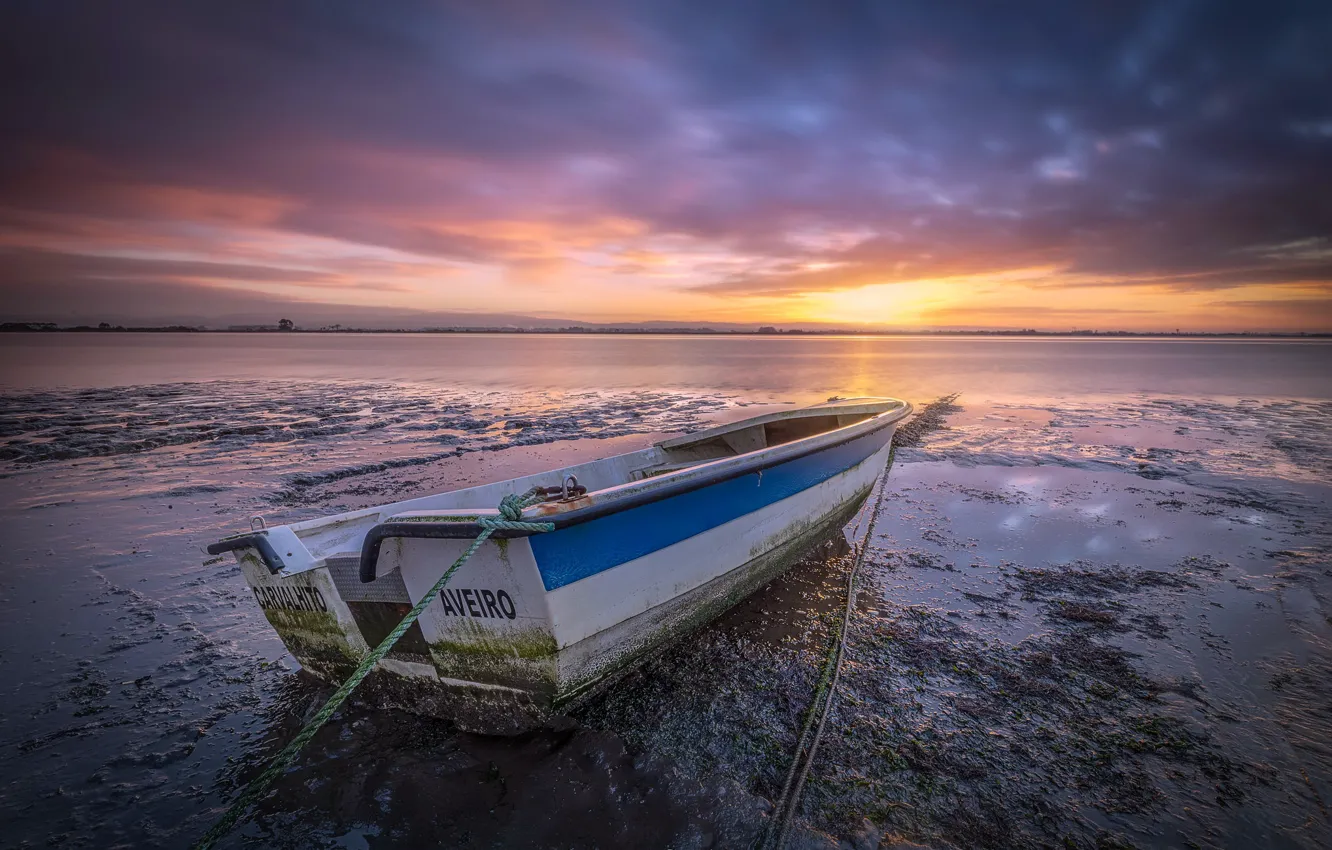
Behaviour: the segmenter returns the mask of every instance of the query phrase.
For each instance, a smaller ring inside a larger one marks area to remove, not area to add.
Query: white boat
[[[312,674],[339,683],[413,607],[481,531],[478,519],[495,516],[502,497],[546,487],[550,499],[527,510],[522,519],[554,524],[548,533],[496,532],[455,575],[378,666],[367,683],[380,702],[453,718],[462,729],[509,734],[537,724],[665,645],[714,618],[786,570],[816,544],[839,531],[859,509],[884,468],[895,428],[912,407],[896,398],[856,398],[769,414],[659,442],[650,448],[543,473],[278,527],[255,529],[208,546],[212,555],[233,550],[255,598],[293,656]]]

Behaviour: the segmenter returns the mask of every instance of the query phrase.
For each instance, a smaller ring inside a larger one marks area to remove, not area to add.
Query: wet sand
[[[841,686],[800,809],[793,845],[984,847],[1326,846],[1332,842],[1332,606],[1328,402],[1158,397],[1143,395],[1032,402],[973,402],[967,397],[897,458],[860,579]],[[329,688],[295,671],[226,560],[204,564],[201,545],[256,512],[291,520],[640,447],[660,434],[754,412],[744,394],[614,393],[552,399],[521,393],[418,393],[381,385],[346,385],[338,397],[294,386],[277,403],[266,386],[229,382],[111,391],[57,391],[5,397],[0,416],[7,461],[0,480],[5,534],[4,718],[0,718],[0,827],[16,846],[181,846],[197,835],[321,702]],[[457,734],[444,723],[355,706],[337,716],[228,846],[747,847],[768,824],[843,596],[850,557],[826,550],[549,728],[515,740]],[[249,434],[226,433],[257,418],[272,420]]]
[[[1128,418],[1088,406],[961,409],[916,447],[899,450],[860,586],[839,693],[800,810],[804,846],[894,846],[906,841],[953,847],[1136,847],[1329,846],[1332,830],[1326,804],[1332,799],[1332,548],[1332,490],[1320,477],[1328,446],[1324,405],[1207,404],[1143,403],[1149,433],[1163,421],[1204,436],[1164,452],[1142,447]],[[670,755],[699,773],[725,776],[768,800],[778,791],[819,660],[789,645],[757,652],[721,625],[642,672],[637,686],[618,692],[584,720],[620,731],[639,749]],[[1096,427],[1115,428],[1116,444],[1077,441]],[[1247,475],[1236,477],[1238,456],[1248,457]]]
[[[0,828],[16,846],[182,846],[201,834],[237,781],[275,751],[328,689],[300,673],[255,608],[232,559],[207,557],[202,546],[260,514],[288,521],[515,475],[642,447],[661,434],[696,429],[727,416],[744,417],[752,402],[721,394],[480,391],[373,384],[307,384],[243,381],[0,394],[0,524],[5,542],[0,590],[0,692],[5,710],[0,714]],[[250,830],[265,842],[307,847],[348,831],[380,830],[339,790],[323,810],[309,802],[259,818]],[[380,726],[401,732],[395,741],[453,739],[445,726],[353,708],[324,730],[333,742],[350,736],[378,760],[386,753]],[[476,840],[496,829],[493,816],[467,826],[476,801],[458,790],[474,781],[466,771],[446,780],[437,797],[460,800],[452,811]],[[335,762],[333,785],[342,789],[362,782],[349,759]],[[298,768],[328,774],[331,755],[320,759],[321,736]],[[537,768],[543,758],[519,747],[510,760]],[[533,780],[542,800],[561,789],[549,778]],[[387,754],[407,758],[398,769],[417,762],[416,748],[387,749]],[[424,781],[407,770],[408,786]]]

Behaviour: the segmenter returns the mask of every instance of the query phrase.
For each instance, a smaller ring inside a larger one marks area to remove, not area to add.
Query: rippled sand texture
[[[0,459],[21,463],[135,454],[167,446],[199,446],[209,458],[240,452],[250,454],[255,444],[311,444],[352,436],[356,454],[391,443],[401,455],[405,446],[426,450],[448,446],[453,453],[588,437],[607,437],[643,433],[646,425],[661,430],[676,430],[698,424],[698,414],[726,406],[726,401],[668,392],[578,392],[526,393],[449,390],[435,386],[259,381],[217,382],[0,394]],[[363,438],[377,430],[387,435],[378,440]]]

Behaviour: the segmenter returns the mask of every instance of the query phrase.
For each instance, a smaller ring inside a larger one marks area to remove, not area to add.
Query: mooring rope
[[[848,575],[846,603],[840,628],[831,645],[820,676],[791,765],[760,848],[764,850],[780,850],[785,845],[805,780],[814,761],[818,745],[835,696],[851,617],[856,598],[855,585],[857,575],[872,541],[874,529],[895,457],[896,444],[891,449],[879,483],[879,492],[870,515],[867,531]]]
[[[194,846],[194,850],[207,850],[230,831],[275,779],[287,769],[306,744],[360,684],[374,666],[384,657],[438,595],[459,568],[463,566],[495,531],[504,530],[537,533],[553,531],[553,523],[522,521],[522,510],[543,500],[543,490],[534,488],[525,494],[504,496],[498,507],[500,517],[482,517],[476,521],[483,530],[379,645],[366,656],[352,674],[296,736],[246,788],[226,812]]]

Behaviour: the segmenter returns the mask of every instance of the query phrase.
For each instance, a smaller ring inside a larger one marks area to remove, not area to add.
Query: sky
[[[299,326],[476,323],[495,313],[615,324],[648,321],[862,327],[1332,331],[1332,2],[1307,2],[892,2],[428,2],[10,2],[0,11],[0,318],[27,321],[224,324],[291,317]]]

